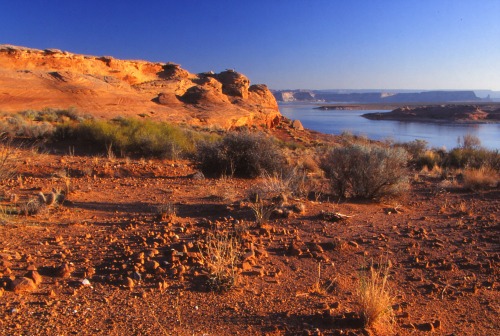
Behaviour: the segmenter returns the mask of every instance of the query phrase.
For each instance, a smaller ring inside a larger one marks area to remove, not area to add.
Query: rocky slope
[[[209,72],[198,74],[192,74],[173,63],[153,63],[144,61],[120,60],[107,56],[101,57],[81,55],[53,49],[40,50],[0,44],[0,111],[9,112],[31,109],[56,108],[68,108],[73,107],[80,111],[100,117],[109,118],[120,116],[133,116],[150,117],[160,120],[197,125],[218,125],[225,128],[244,125],[261,125],[274,126],[281,116],[275,99],[265,85],[252,85],[246,76],[231,70],[218,73]]]

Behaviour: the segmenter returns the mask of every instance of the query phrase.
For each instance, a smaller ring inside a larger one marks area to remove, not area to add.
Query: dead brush
[[[61,205],[65,201],[67,192],[58,190],[57,189],[53,189],[50,193],[45,194],[41,192],[37,195],[38,199],[39,202],[46,205],[47,206],[52,206]]]
[[[6,140],[6,143],[1,143],[3,141],[6,139],[5,135],[0,134],[0,179],[2,181],[14,177],[17,169],[16,159],[14,156],[14,150],[10,143],[10,140]]]
[[[324,281],[320,278],[322,277],[321,270],[321,262],[318,262],[317,273],[316,281],[314,282],[309,291],[309,294],[320,296],[325,296],[325,295],[333,290],[335,286],[336,279],[325,281]]]
[[[38,214],[46,210],[47,208],[46,204],[42,202],[40,198],[38,197],[36,198],[31,198],[26,202],[21,203],[19,206],[19,214],[21,215],[30,216]]]
[[[368,270],[359,276],[359,286],[357,294],[357,300],[359,308],[359,314],[362,319],[365,326],[383,334],[391,334],[394,321],[394,313],[392,309],[393,298],[389,292],[388,283],[389,271],[390,267],[389,262],[383,264],[379,262],[379,268],[374,267],[373,261]]]
[[[236,238],[229,234],[225,233],[208,233],[205,238],[204,246],[198,245],[204,263],[204,267],[208,273],[208,278],[206,284],[209,290],[214,291],[226,291],[237,284],[239,273],[237,267],[242,251],[241,245]]]
[[[156,214],[157,220],[162,221],[171,221],[175,219],[177,215],[177,210],[176,206],[172,203],[171,202],[163,204],[162,204],[156,207]]]

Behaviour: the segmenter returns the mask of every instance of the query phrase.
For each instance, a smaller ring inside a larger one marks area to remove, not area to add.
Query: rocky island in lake
[[[409,106],[401,107],[389,112],[379,112],[363,114],[363,117],[373,120],[394,120],[398,121],[445,122],[477,122],[481,123],[492,122],[500,122],[500,106],[494,104],[488,105],[462,105],[450,104],[448,105]]]

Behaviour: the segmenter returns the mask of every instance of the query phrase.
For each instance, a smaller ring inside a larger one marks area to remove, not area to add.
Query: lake
[[[477,136],[481,140],[482,146],[492,149],[500,149],[500,124],[462,124],[440,123],[407,122],[380,120],[371,120],[364,118],[362,114],[373,112],[388,112],[380,110],[373,111],[361,110],[323,110],[315,109],[319,105],[290,103],[283,103],[278,106],[284,116],[293,120],[297,119],[301,121],[304,127],[327,134],[339,134],[346,130],[356,135],[364,135],[371,139],[377,140],[392,139],[398,142],[406,142],[418,139],[427,141],[430,147],[445,147],[451,149],[457,146],[457,139],[463,135],[470,134]]]

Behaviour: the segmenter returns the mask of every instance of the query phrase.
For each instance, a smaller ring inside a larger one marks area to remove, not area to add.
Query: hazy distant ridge
[[[455,102],[469,102],[488,101],[488,97],[484,99],[477,97],[474,91],[434,91],[412,92],[341,92],[318,90],[274,90],[272,92],[278,102],[323,102],[360,103],[432,103]]]

